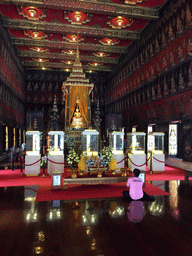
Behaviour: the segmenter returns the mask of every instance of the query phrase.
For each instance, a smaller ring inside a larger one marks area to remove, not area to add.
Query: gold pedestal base
[[[79,173],[80,176],[83,176],[84,175],[84,171],[82,170],[80,170]]]
[[[113,175],[116,175],[116,172],[115,171],[111,171],[112,176]]]
[[[120,169],[121,171],[121,175],[122,177],[126,177],[127,176],[127,172],[129,172],[128,168],[125,167]]]
[[[98,172],[97,177],[102,177],[102,172]]]
[[[30,177],[31,176],[38,176],[40,174],[27,174],[25,175]]]
[[[165,172],[163,171],[151,171],[150,174],[161,173]]]
[[[71,171],[71,176],[72,178],[76,178],[77,176],[77,171],[78,170],[74,169],[69,170]]]

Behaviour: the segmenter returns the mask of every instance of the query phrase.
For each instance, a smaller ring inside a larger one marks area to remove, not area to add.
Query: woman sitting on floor
[[[139,178],[140,172],[140,170],[136,168],[133,170],[134,176],[134,177],[129,178],[127,182],[127,188],[128,186],[130,190],[128,191],[123,191],[123,193],[124,197],[130,201],[135,200],[140,200],[155,201],[155,197],[154,196],[150,196],[145,192],[143,190],[143,182],[141,178]]]

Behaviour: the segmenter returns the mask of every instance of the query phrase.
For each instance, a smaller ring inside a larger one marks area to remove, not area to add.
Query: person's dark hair
[[[136,168],[133,170],[133,172],[136,178],[137,177],[140,175],[140,170]]]

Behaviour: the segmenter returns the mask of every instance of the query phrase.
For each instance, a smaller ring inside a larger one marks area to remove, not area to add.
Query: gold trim
[[[27,176],[38,176],[40,174],[24,174]]]
[[[71,56],[63,54],[52,53],[42,52],[36,52],[30,51],[18,50],[18,55],[22,57],[40,58],[45,59],[51,58],[52,59],[57,59],[69,61],[74,61],[76,57],[71,55]],[[81,55],[81,61],[92,62],[109,63],[116,64],[118,63],[118,59],[114,58],[106,57],[101,58],[99,57],[94,57],[85,55]],[[67,64],[66,62],[65,64]]]
[[[46,47],[57,49],[59,48],[63,50],[64,49],[70,49],[75,48],[75,45],[70,43],[63,42],[59,42],[48,40],[38,40],[27,38],[18,38],[14,36],[11,36],[12,43],[16,45],[20,45],[38,47]],[[115,46],[105,47],[107,46],[98,45],[86,44],[80,43],[79,46],[79,50],[88,50],[91,52],[100,51],[104,51],[110,53],[120,53],[118,54],[128,53],[128,46],[121,47]]]

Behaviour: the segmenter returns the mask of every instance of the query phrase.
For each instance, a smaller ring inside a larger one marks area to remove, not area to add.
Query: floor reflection
[[[185,192],[192,188],[192,181],[187,188],[184,181],[156,181],[151,183],[171,194],[167,196],[156,196],[155,202],[139,201],[125,202],[122,198],[94,199],[63,201],[57,200],[45,202],[35,202],[38,186],[33,186],[0,188],[0,223],[1,243],[5,246],[0,251],[3,256],[17,255],[24,256],[37,255],[56,256],[65,255],[82,256],[95,255],[106,256],[111,255],[118,256],[123,254],[127,247],[128,243],[136,248],[136,253],[141,253],[144,255],[158,255],[158,248],[155,244],[157,240],[166,244],[166,250],[170,255],[174,255],[174,249],[176,245],[179,255],[189,255],[188,250],[192,255],[192,248],[182,247],[185,242],[184,237],[189,244],[192,243],[192,201],[192,194]],[[142,244],[147,247],[143,250]],[[178,232],[179,237],[175,236]],[[161,252],[165,249],[161,248]]]

